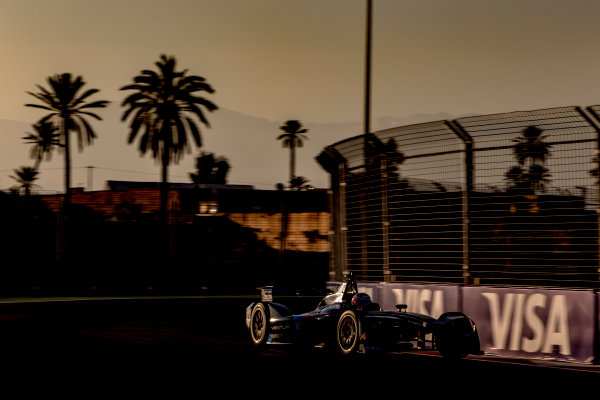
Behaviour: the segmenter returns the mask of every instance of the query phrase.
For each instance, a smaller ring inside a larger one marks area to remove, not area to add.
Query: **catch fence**
[[[566,107],[478,116],[397,127],[351,138],[326,147],[318,157],[318,161],[331,175],[332,245],[330,279],[340,279],[342,274],[350,271],[363,281],[450,283],[492,285],[579,287],[600,287],[598,218],[600,106],[585,107]]]

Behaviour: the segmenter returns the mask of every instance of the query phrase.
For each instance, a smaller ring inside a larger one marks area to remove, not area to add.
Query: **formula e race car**
[[[471,354],[481,354],[479,338],[475,323],[462,312],[447,312],[436,318],[406,311],[407,305],[397,305],[397,311],[382,311],[377,303],[373,302],[368,294],[359,292],[357,284],[352,275],[348,275],[334,293],[325,296],[314,311],[295,315],[284,305],[274,302],[272,288],[263,288],[262,300],[249,305],[246,310],[246,322],[253,345],[259,347],[274,344],[290,344],[326,347],[342,355],[348,355],[360,352],[385,352],[425,350],[437,350],[444,357],[459,359]]]

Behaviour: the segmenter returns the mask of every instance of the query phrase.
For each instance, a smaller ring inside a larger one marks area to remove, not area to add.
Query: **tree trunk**
[[[161,224],[167,224],[168,203],[169,186],[168,179],[169,156],[168,152],[164,151],[162,157],[162,165],[160,191],[160,216],[159,216]]]
[[[62,126],[65,143],[64,153],[65,155],[65,172],[64,180],[65,192],[63,208],[63,214],[68,215],[70,210],[71,190],[70,192],[71,170],[71,165],[70,144],[68,126],[68,116],[62,116]]]
[[[169,190],[168,170],[170,162],[168,152],[165,152],[162,156],[162,165],[160,189],[160,200],[159,223],[159,231],[162,238],[160,247],[161,257],[171,260],[172,254],[172,233],[168,218],[169,214],[168,206]]]
[[[62,208],[62,212],[59,216],[59,219],[57,233],[57,251],[56,258],[60,260],[64,259],[69,250],[70,237],[69,220],[71,205],[71,192],[70,188],[71,172],[70,140],[68,127],[69,117],[68,115],[61,115],[62,121],[62,132],[64,136],[64,164],[64,182],[65,190]]]
[[[295,145],[292,140],[292,142],[290,145],[290,187],[292,186],[294,178],[295,178]]]

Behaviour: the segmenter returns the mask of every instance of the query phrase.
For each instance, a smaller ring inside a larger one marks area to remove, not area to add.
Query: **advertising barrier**
[[[395,283],[359,283],[359,291],[367,293],[385,310],[396,310],[396,304],[407,304],[407,312],[417,312],[437,318],[445,311],[461,311],[473,319],[478,328],[482,350],[487,354],[532,359],[557,360],[584,363],[595,363],[598,332],[598,294],[592,290],[576,290],[521,288],[447,285],[426,285]],[[329,282],[327,287],[334,287],[337,283]]]
[[[407,304],[407,312],[412,312],[424,314],[432,316],[436,318],[446,311],[455,311],[460,309],[460,287],[455,285],[426,285],[395,283],[359,283],[359,291],[369,294],[373,301],[379,303],[383,310],[394,311],[397,304]],[[333,289],[340,283],[328,282],[327,287]]]
[[[486,353],[512,357],[560,360],[590,363],[594,360],[595,311],[596,293],[590,291],[527,289],[484,287],[462,287],[463,295],[463,312],[471,317],[476,323],[478,327],[482,349]]]

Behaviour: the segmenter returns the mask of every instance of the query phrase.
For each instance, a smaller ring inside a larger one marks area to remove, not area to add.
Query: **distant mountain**
[[[259,189],[273,189],[278,182],[287,183],[289,172],[289,152],[276,138],[282,131],[278,128],[286,121],[272,121],[225,109],[221,109],[209,114],[210,128],[201,127],[203,147],[185,156],[180,164],[171,167],[169,179],[173,182],[190,182],[188,174],[194,170],[195,158],[201,150],[211,152],[227,158],[232,168],[227,181],[233,184],[250,184]],[[136,144],[127,145],[128,126],[120,121],[122,110],[115,101],[106,109],[100,111],[104,121],[92,121],[99,137],[91,147],[87,147],[81,152],[73,151],[73,163],[72,185],[97,190],[104,189],[106,180],[156,181],[160,179],[159,165],[148,155],[141,157]],[[306,177],[314,187],[329,187],[329,176],[314,159],[324,147],[346,138],[361,134],[362,122],[336,123],[314,123],[302,120],[303,125],[309,129],[304,147],[297,149],[297,174]],[[16,121],[0,120],[0,191],[14,186],[15,182],[9,178],[13,170],[21,166],[32,166],[34,161],[29,158],[30,147],[21,138],[33,130],[30,124]],[[51,161],[42,163],[38,189],[45,191],[63,191],[63,165],[62,154],[55,153]],[[446,113],[413,115],[405,118],[384,117],[373,120],[373,130],[449,118]]]

